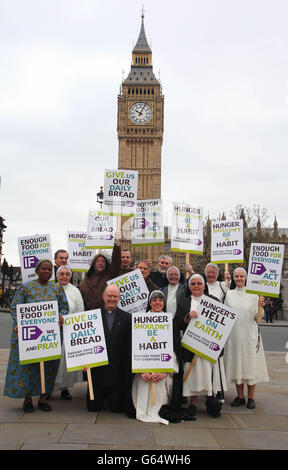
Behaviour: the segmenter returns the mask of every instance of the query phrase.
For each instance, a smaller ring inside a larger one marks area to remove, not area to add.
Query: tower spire
[[[141,15],[141,27],[139,36],[135,46],[133,50],[133,53],[151,53],[152,55],[152,51],[148,43],[145,31],[144,22],[144,8],[142,4]]]
[[[129,75],[123,83],[132,85],[133,84],[143,85],[160,84],[156,78],[153,71],[152,58],[152,50],[148,43],[145,31],[144,20],[144,8],[142,4],[141,15],[141,26],[139,35],[136,43],[132,51],[132,60],[131,69]]]

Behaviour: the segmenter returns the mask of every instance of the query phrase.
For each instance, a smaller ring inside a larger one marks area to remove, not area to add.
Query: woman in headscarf
[[[59,285],[49,281],[52,275],[53,269],[53,265],[50,260],[42,259],[36,266],[35,271],[38,275],[38,279],[23,284],[17,291],[12,302],[11,313],[13,321],[9,358],[5,386],[4,391],[4,395],[13,398],[24,398],[23,409],[26,412],[33,412],[33,408],[32,397],[40,395],[38,406],[42,411],[50,411],[51,407],[47,401],[47,396],[51,394],[53,389],[59,363],[59,360],[45,361],[45,381],[46,393],[41,395],[41,385],[39,363],[35,363],[20,365],[19,358],[17,316],[17,304],[21,304],[48,301],[58,301],[59,317],[68,313],[69,307],[64,291]]]
[[[181,404],[183,372],[181,357],[180,335],[176,325],[173,324],[174,369],[174,374],[155,372],[147,372],[140,374],[135,374],[132,391],[132,397],[136,412],[136,419],[145,422],[152,422],[165,424],[169,424],[169,420],[162,418],[159,414],[162,405],[169,403],[178,410]],[[159,290],[154,290],[149,297],[149,312],[159,315],[166,311],[164,294]],[[155,384],[155,393],[156,397],[155,404],[152,404],[152,384]]]
[[[61,266],[57,269],[56,276],[59,286],[61,286],[65,293],[69,307],[69,313],[84,312],[84,303],[79,289],[70,282],[72,276],[72,272],[68,266]],[[66,400],[71,400],[72,397],[69,391],[69,387],[73,387],[73,383],[82,382],[83,380],[82,371],[67,372],[66,359],[65,355],[64,342],[62,342],[62,354],[55,382],[55,388],[61,391],[61,399]]]
[[[180,282],[181,273],[177,266],[170,266],[166,272],[166,276],[168,281],[168,285],[164,287],[160,288],[160,289],[164,294],[167,310],[167,311],[172,313],[174,318],[177,308],[177,303],[184,293],[184,284]]]
[[[83,298],[86,311],[105,307],[104,306],[103,293],[107,285],[107,281],[119,276],[121,265],[121,252],[120,243],[115,241],[115,244],[113,249],[111,262],[110,263],[103,253],[99,253],[92,259],[89,270],[85,275],[84,279],[80,284],[79,288]]]
[[[195,357],[194,353],[182,347],[182,354],[184,365],[184,378],[187,372],[187,377],[183,385],[183,397],[191,397],[189,408],[191,414],[196,414],[197,409],[198,395],[204,395],[211,398],[206,400],[207,412],[215,417],[220,416],[220,412],[221,406],[214,396],[223,389],[227,390],[224,366],[221,362],[215,364],[199,356]],[[203,277],[199,274],[193,274],[188,281],[188,287],[191,295],[183,296],[176,312],[175,319],[178,323],[179,328],[185,331],[191,319],[197,318],[199,314],[195,311],[204,294],[213,299],[219,300],[205,292],[205,282]],[[194,357],[193,366],[190,371],[190,365]]]
[[[231,404],[234,407],[245,405],[244,386],[246,383],[248,390],[248,396],[247,407],[251,409],[255,408],[255,384],[261,382],[266,382],[269,380],[262,341],[257,323],[257,318],[258,306],[263,307],[265,302],[255,294],[246,293],[245,289],[247,274],[244,268],[238,266],[233,273],[233,278],[237,288],[228,291],[225,300],[225,304],[238,312],[238,318],[226,343],[225,348],[225,362],[227,378],[229,382],[235,383],[237,392],[237,396]]]

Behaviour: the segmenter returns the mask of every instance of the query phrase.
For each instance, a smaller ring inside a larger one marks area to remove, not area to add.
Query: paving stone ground
[[[235,396],[234,386],[230,386],[226,394],[221,417],[216,419],[208,416],[205,411],[204,397],[199,400],[199,409],[196,421],[165,425],[145,423],[130,419],[123,414],[114,414],[105,409],[99,413],[87,412],[85,406],[86,383],[74,385],[72,401],[61,401],[57,392],[51,397],[52,412],[45,413],[35,407],[35,411],[29,415],[22,411],[22,400],[14,400],[3,396],[3,391],[9,350],[0,350],[0,450],[82,450],[109,451],[113,450],[132,451],[158,451],[230,450],[288,450],[288,365],[285,361],[285,353],[266,352],[266,357],[269,375],[269,383],[256,385],[256,407],[253,411],[243,407],[234,409],[229,405]]]

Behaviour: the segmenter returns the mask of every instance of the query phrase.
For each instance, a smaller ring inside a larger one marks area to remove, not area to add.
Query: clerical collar
[[[104,309],[106,313],[110,313],[110,314],[115,312],[116,309],[112,310],[108,310],[105,306]]]

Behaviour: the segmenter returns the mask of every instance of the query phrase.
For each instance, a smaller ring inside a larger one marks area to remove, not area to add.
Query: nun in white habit
[[[208,397],[212,397],[222,390],[227,390],[226,378],[225,373],[224,366],[222,361],[215,364],[197,355],[193,366],[183,384],[183,396],[187,397],[191,397],[191,402],[189,408],[196,413],[197,407],[197,399],[198,395],[204,395]],[[198,274],[193,274],[188,281],[188,286],[192,295],[183,299],[182,304],[176,312],[176,320],[182,316],[186,325],[193,319],[198,317],[196,309],[204,294],[205,286],[205,282],[202,276]],[[187,371],[190,367],[191,362],[194,357],[194,353],[183,348],[184,372],[184,378]],[[213,299],[217,300],[215,297],[208,295]],[[182,326],[178,323],[180,328]]]
[[[64,291],[69,305],[69,314],[72,313],[82,312],[85,310],[82,296],[78,288],[71,284],[70,281],[72,273],[68,266],[60,266],[56,272],[56,276],[58,283]],[[69,391],[69,387],[72,387],[74,383],[82,382],[83,378],[82,371],[67,372],[66,359],[65,355],[64,342],[62,342],[62,354],[55,382],[55,389],[61,390],[61,399],[66,400],[71,400],[72,397]]]
[[[237,392],[237,396],[231,404],[233,407],[238,406],[245,405],[244,384],[246,384],[248,389],[248,396],[247,407],[251,409],[256,407],[254,396],[256,383],[269,381],[263,346],[257,321],[258,306],[263,307],[265,302],[258,295],[246,293],[245,289],[247,274],[244,268],[238,266],[233,273],[233,278],[237,288],[228,291],[225,300],[225,304],[238,312],[238,318],[234,326],[225,346],[225,362],[227,378],[229,382],[235,383]]]
[[[172,313],[173,317],[174,318],[179,300],[183,294],[184,288],[184,284],[180,282],[181,274],[180,270],[176,266],[172,266],[167,269],[166,274],[168,281],[168,285],[159,289],[164,293],[166,306],[168,312]]]
[[[168,425],[169,421],[159,416],[159,411],[162,405],[168,404],[172,395],[173,381],[172,374],[146,372],[148,373],[135,374],[133,383],[132,392],[133,403],[136,410],[136,419],[140,421],[159,423]],[[149,299],[150,308],[149,313],[162,314],[165,310],[165,301],[163,292],[156,290],[151,293]],[[174,373],[178,373],[179,369],[175,352],[174,355]],[[155,384],[155,400],[152,404],[152,384]]]
[[[208,291],[209,294],[217,298],[222,303],[225,296],[229,289],[230,281],[230,274],[225,272],[225,281],[218,281],[219,272],[219,268],[216,264],[208,263],[205,268],[205,274]],[[228,287],[226,284],[226,277],[228,282]]]

